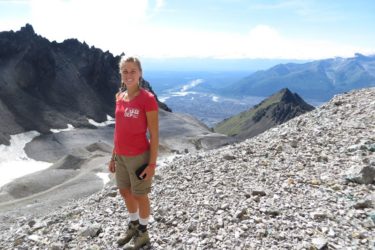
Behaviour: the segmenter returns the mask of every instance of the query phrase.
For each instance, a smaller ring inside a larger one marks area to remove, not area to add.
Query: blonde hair
[[[128,57],[122,56],[120,60],[119,67],[120,72],[121,74],[121,69],[123,65],[127,62],[131,62],[135,63],[140,71],[141,73],[142,71],[142,67],[140,61],[137,57]]]
[[[140,60],[136,57],[131,56],[127,57],[128,56],[122,56],[119,63],[119,72],[121,75],[121,69],[125,63],[130,62],[135,63],[136,65],[142,74],[142,68]],[[122,89],[126,89],[125,85],[122,81],[120,87],[118,94],[117,92],[116,97],[122,92]],[[141,80],[140,78],[139,80]]]

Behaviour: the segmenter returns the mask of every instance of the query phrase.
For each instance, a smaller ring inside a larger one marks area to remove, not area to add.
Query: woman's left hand
[[[144,176],[146,174],[145,178],[142,180],[148,180],[152,178],[155,174],[155,167],[148,165],[140,175],[140,176]]]

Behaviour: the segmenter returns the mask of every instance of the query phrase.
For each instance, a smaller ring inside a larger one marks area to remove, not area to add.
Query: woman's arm
[[[115,148],[115,144],[114,142],[114,147],[112,153],[110,161],[108,165],[108,170],[112,173],[116,172],[115,171],[115,152],[116,152]],[[115,100],[116,98],[116,104],[117,102],[122,95],[121,96],[121,92],[117,92],[119,93],[116,93]],[[115,143],[116,133],[115,135],[116,131],[115,129],[114,134],[114,141]]]
[[[148,129],[150,134],[150,157],[149,164],[156,164],[157,157],[158,153],[159,139],[159,130],[158,115],[158,111],[149,111],[151,112],[146,112],[147,122]]]
[[[108,164],[108,170],[112,173],[116,172],[115,171],[115,149],[113,149],[113,150],[110,162]]]
[[[154,111],[146,112],[147,122],[148,129],[150,134],[150,152],[149,167],[145,169],[143,173],[140,175],[146,174],[146,179],[150,178],[154,175],[156,164],[158,152],[159,140],[159,131],[158,114],[158,110]]]

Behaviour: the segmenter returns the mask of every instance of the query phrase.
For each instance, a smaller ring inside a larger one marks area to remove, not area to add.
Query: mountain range
[[[119,88],[120,78],[118,68],[120,57],[80,42],[75,39],[67,39],[61,43],[51,42],[35,33],[33,27],[28,24],[18,31],[0,32],[0,117],[0,144],[9,145],[11,135],[33,130],[38,131],[41,135],[25,146],[26,153],[34,159],[49,162],[55,162],[75,151],[76,148],[85,148],[88,144],[100,141],[112,144],[113,136],[113,124],[104,129],[99,129],[90,120],[98,123],[107,121],[108,116],[114,117],[114,97]],[[162,102],[158,101],[160,109],[160,153],[179,153],[190,152],[205,148],[211,148],[227,143],[228,139],[225,135],[215,133],[195,118],[185,114],[172,113],[170,108]],[[65,129],[69,123],[76,128],[75,132],[54,134],[51,129]],[[148,81],[142,79],[141,86],[152,92],[159,99]]]
[[[61,43],[51,42],[35,33],[32,26],[28,24],[18,31],[0,32],[0,116],[0,144],[9,144],[10,135],[32,130],[35,130],[42,134],[50,134],[52,128],[65,128],[69,123],[78,128],[96,128],[88,119],[98,122],[106,121],[114,112],[114,96],[119,86],[118,64],[120,57],[80,42],[75,39],[67,39]],[[337,58],[298,64],[294,63],[280,64],[266,70],[256,72],[234,84],[225,86],[226,95],[249,95],[270,96],[254,107],[224,120],[211,129],[192,117],[182,114],[169,114],[171,109],[163,103],[159,102],[159,106],[167,112],[161,114],[161,124],[169,129],[162,128],[163,139],[160,147],[167,152],[181,152],[209,148],[252,137],[305,112],[311,111],[313,107],[305,102],[299,95],[306,95],[311,98],[327,98],[337,92],[375,84],[375,56],[366,56],[358,54],[352,58]],[[190,139],[186,141],[173,138],[175,134],[187,135]],[[143,79],[141,85],[154,93],[150,83]],[[231,136],[225,139],[222,135]]]
[[[18,31],[0,32],[0,107],[0,144],[9,144],[10,135],[32,130],[36,130],[43,135],[51,134],[51,129],[65,128],[69,124],[76,128],[97,128],[88,119],[98,122],[107,121],[108,115],[114,117],[114,96],[118,89],[120,80],[118,70],[118,64],[120,57],[80,42],[75,39],[67,39],[61,43],[51,42],[35,33],[33,27],[28,24]],[[159,101],[159,105],[162,111],[160,117],[161,144],[160,148],[162,152],[186,152],[198,150],[204,148],[211,148],[233,142],[234,140],[247,138],[247,129],[235,138],[226,138],[224,134],[233,135],[233,131],[228,133],[220,129],[213,131],[204,124],[193,117],[185,114],[173,114],[168,106]],[[264,119],[255,122],[252,126],[258,127],[248,135],[254,136],[268,128],[285,121],[275,118],[276,123],[270,123],[265,126]],[[44,146],[38,145],[38,149],[48,150],[55,149],[52,155],[61,157],[69,152],[57,145],[48,143]],[[282,115],[289,119],[295,115],[300,114],[287,109],[289,104],[279,102],[278,111],[283,110]],[[141,85],[155,94],[150,83],[143,79]],[[257,109],[259,114],[264,109],[269,109],[268,105],[262,105]],[[59,160],[55,157],[46,159],[42,156],[39,160],[50,161]],[[277,114],[264,111],[270,119]],[[33,150],[33,155],[40,155],[30,147],[26,147],[29,152]],[[84,146],[81,144],[68,144],[72,146]],[[288,97],[276,100],[277,103],[282,99],[288,100]]]
[[[219,92],[224,95],[245,96],[268,96],[283,88],[287,88],[294,92],[298,93],[304,98],[315,99],[325,101],[333,97],[333,95],[356,89],[375,86],[375,55],[367,56],[361,54],[357,54],[353,57],[349,58],[336,58],[320,60],[304,63],[295,63],[279,64],[267,70],[258,71],[228,86]]]

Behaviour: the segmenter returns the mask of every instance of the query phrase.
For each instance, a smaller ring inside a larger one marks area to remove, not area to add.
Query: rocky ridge
[[[150,226],[151,241],[154,249],[375,249],[375,133],[375,88],[354,91],[335,97],[320,108],[300,116],[246,141],[213,150],[178,156],[157,172],[152,193],[152,203],[153,217]],[[124,204],[112,183],[100,192],[85,199],[80,200],[40,218],[18,218],[11,227],[2,229],[0,236],[0,249],[117,249],[116,239],[125,228],[127,217]]]
[[[114,117],[115,94],[118,90],[121,81],[118,66],[120,58],[93,46],[89,47],[85,42],[82,43],[75,39],[66,39],[62,43],[52,42],[35,33],[31,24],[27,24],[18,31],[8,31],[0,32],[0,117],[0,144],[9,145],[11,135],[33,130],[43,134],[51,133],[50,129],[59,129],[66,128],[68,123],[77,128],[96,128],[89,122],[89,118],[100,123],[108,120],[108,115]],[[141,86],[153,92],[157,98],[150,85],[146,80],[142,79]],[[167,111],[172,111],[164,104],[159,101],[159,107]]]
[[[248,110],[231,117],[219,123],[214,127],[214,131],[235,137],[238,141],[247,139],[255,136],[275,126],[283,123],[297,116],[314,109],[314,107],[305,102],[297,93],[292,93],[289,89],[284,88],[274,94]]]

